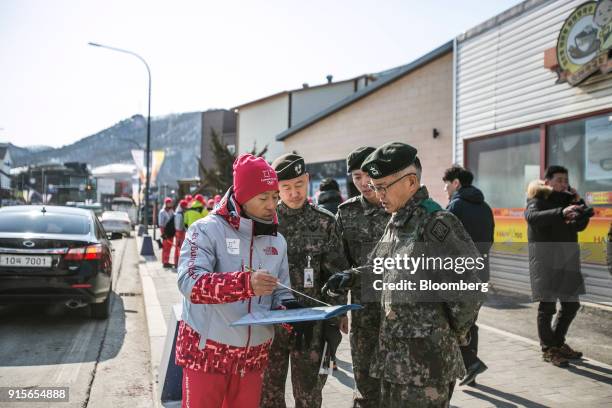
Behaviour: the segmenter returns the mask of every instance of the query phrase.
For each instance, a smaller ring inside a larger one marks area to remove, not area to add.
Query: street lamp
[[[143,62],[147,70],[148,76],[148,108],[147,125],[146,148],[146,171],[145,194],[144,219],[144,225],[145,235],[143,241],[143,246],[141,249],[141,255],[154,255],[152,243],[150,239],[147,239],[148,235],[148,220],[149,198],[150,176],[150,161],[151,151],[150,140],[151,118],[150,114],[151,108],[151,74],[150,69],[146,61],[142,57],[135,53],[130,51],[97,43],[89,42],[88,45],[107,49],[131,55]]]

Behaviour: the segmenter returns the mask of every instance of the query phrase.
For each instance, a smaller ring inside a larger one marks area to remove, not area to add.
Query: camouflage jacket
[[[422,386],[430,384],[447,384],[465,375],[464,367],[459,348],[458,338],[465,336],[475,320],[483,297],[473,291],[469,297],[453,291],[441,291],[430,293],[423,300],[412,296],[411,292],[384,289],[380,291],[381,305],[383,310],[379,342],[370,370],[371,376],[395,383]],[[454,215],[444,210],[429,197],[426,187],[421,187],[405,206],[393,214],[381,239],[372,253],[372,257],[393,258],[397,256],[420,257],[469,257],[476,258],[481,256],[461,223]],[[467,270],[460,275],[454,271],[419,271],[413,275],[392,268],[381,274],[383,282],[397,282],[406,277],[415,280],[422,279],[435,281],[462,280],[468,282],[479,282],[474,270]],[[359,277],[365,277],[361,267]],[[362,279],[362,286],[367,283]]]
[[[317,299],[321,298],[321,289],[329,277],[335,272],[347,269],[346,261],[342,255],[342,247],[334,228],[335,221],[334,217],[330,212],[307,203],[300,209],[295,210],[288,207],[282,202],[277,206],[278,221],[279,225],[278,230],[286,239],[290,279],[292,287],[297,290]],[[314,271],[314,280],[312,288],[304,288],[304,270],[309,265]],[[322,306],[312,301],[298,296],[298,300],[307,306]],[[320,299],[329,303],[329,299]]]
[[[330,212],[307,203],[300,209],[291,209],[281,202],[277,205],[278,223],[278,231],[286,238],[290,280],[292,288],[314,298],[330,304],[343,304],[347,300],[343,297],[335,298],[330,298],[321,294],[321,288],[332,274],[349,268],[343,256],[341,244],[334,227],[335,221],[334,217]],[[304,268],[312,267],[314,280],[312,288],[304,288]],[[322,346],[318,339],[322,336],[321,324],[317,324],[314,329],[312,348],[315,350]],[[309,307],[322,306],[318,303],[294,293],[295,298],[304,305]]]
[[[367,264],[368,256],[382,236],[390,216],[382,207],[370,203],[361,195],[347,200],[339,206],[336,218],[336,231],[342,242],[344,253],[350,267],[359,267]],[[363,309],[352,314],[352,327],[377,329],[380,321],[380,311],[379,302],[368,305]],[[351,293],[351,303],[362,304],[360,287],[353,287]]]

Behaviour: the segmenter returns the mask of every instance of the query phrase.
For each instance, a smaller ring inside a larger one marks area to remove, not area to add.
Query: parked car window
[[[36,233],[59,234],[66,234],[85,235],[90,232],[91,222],[89,218],[84,216],[65,214],[52,214],[48,213],[44,214],[36,213],[20,213],[11,212],[0,214],[0,231],[14,233]]]
[[[104,239],[105,237],[105,231],[103,225],[96,217],[95,223],[96,227],[95,229],[96,233],[96,237],[99,239]]]

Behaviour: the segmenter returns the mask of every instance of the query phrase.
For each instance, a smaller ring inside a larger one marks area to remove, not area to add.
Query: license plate
[[[9,267],[38,267],[43,268],[52,266],[52,256],[40,256],[18,255],[0,255],[0,266]]]

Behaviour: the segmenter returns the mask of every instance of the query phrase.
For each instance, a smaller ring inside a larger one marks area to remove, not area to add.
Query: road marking
[[[56,374],[53,383],[60,385],[65,385],[74,383],[78,377],[85,355],[90,345],[90,342],[96,323],[88,323],[80,328],[72,343],[70,348],[62,359],[60,370]],[[69,363],[65,361],[69,359],[79,362],[73,363]]]

